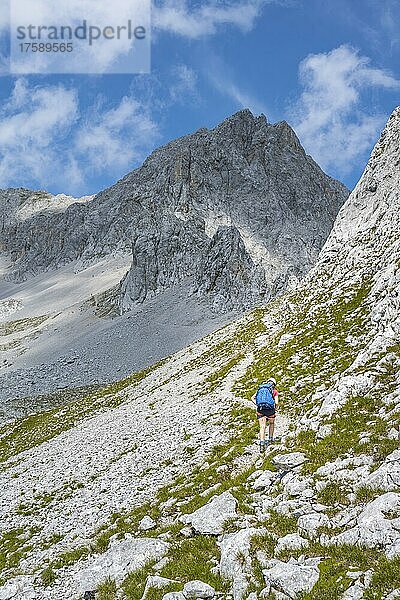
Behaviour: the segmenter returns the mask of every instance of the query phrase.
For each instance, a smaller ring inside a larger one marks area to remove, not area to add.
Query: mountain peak
[[[216,131],[241,131],[245,129],[249,129],[252,131],[267,126],[268,124],[267,118],[262,113],[258,116],[254,115],[247,107],[233,114],[225,119],[213,129]]]
[[[32,211],[23,223],[16,211],[11,224],[13,235],[3,234],[5,248],[14,259],[6,275],[15,282],[68,262],[79,261],[79,265],[86,266],[117,252],[132,253],[132,266],[121,287],[118,306],[125,311],[168,288],[187,282],[190,289],[202,289],[204,264],[220,269],[210,248],[210,241],[220,226],[236,227],[241,239],[232,253],[228,235],[215,238],[234,271],[234,264],[241,264],[241,281],[249,283],[250,292],[237,294],[225,269],[215,280],[218,284],[218,297],[226,302],[226,306],[248,307],[285,289],[289,282],[304,275],[315,262],[317,255],[348,192],[345,186],[325,175],[313,161],[306,156],[288,123],[268,124],[265,115],[256,116],[247,108],[230,116],[213,130],[202,130],[177,139],[158,149],[137,169],[87,203],[74,202],[67,210],[46,215],[46,233],[41,235],[43,224]],[[25,240],[33,238],[36,242],[29,245]],[[215,294],[216,285],[209,289]]]
[[[374,171],[379,163],[381,166],[383,162],[389,162],[389,168],[393,167],[392,161],[391,163],[393,153],[398,156],[400,145],[400,106],[395,108],[391,114],[381,135],[372,152],[366,168],[363,177],[367,171]]]

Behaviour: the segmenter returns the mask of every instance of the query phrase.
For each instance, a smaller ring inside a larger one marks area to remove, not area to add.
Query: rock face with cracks
[[[400,542],[398,471],[399,466],[398,439],[400,404],[400,285],[399,198],[400,109],[394,111],[359,183],[342,210],[318,262],[299,289],[251,313],[174,356],[141,379],[91,403],[91,413],[71,415],[66,410],[41,416],[39,423],[17,424],[2,433],[0,448],[5,458],[1,481],[4,499],[1,522],[11,560],[3,572],[2,598],[74,599],[77,576],[98,565],[104,565],[104,579],[113,573],[118,595],[132,595],[129,586],[136,585],[141,595],[150,576],[170,581],[156,592],[168,600],[184,600],[188,594],[232,600],[253,600],[274,595],[278,600],[333,598],[395,599],[398,595]],[[256,437],[257,427],[250,399],[259,381],[274,372],[284,399],[276,420],[277,439],[260,457]],[[130,574],[121,582],[108,560],[113,548],[145,538],[166,545],[153,561]],[[139,526],[146,516],[155,524],[145,535]],[[46,484],[46,496],[37,494],[38,481]],[[66,562],[65,551],[78,554],[79,558]],[[105,514],[100,535],[96,533],[100,518]],[[55,472],[62,480],[55,487]],[[76,552],[83,544],[87,554]]]
[[[255,117],[249,110],[237,112],[212,130],[203,129],[160,147],[138,168],[110,187],[91,197],[75,198],[19,188],[0,191],[0,318],[21,320],[21,333],[10,332],[2,343],[4,358],[0,365],[0,399],[10,403],[0,407],[0,420],[29,413],[32,396],[52,394],[66,388],[102,384],[121,378],[150,365],[224,325],[245,310],[293,288],[314,263],[349,190],[325,174],[305,152],[287,122],[269,124],[264,116]],[[46,399],[35,400],[40,407]]]
[[[73,203],[65,201],[59,210],[55,210],[49,194],[21,189],[3,190],[0,196],[0,209],[4,214],[0,231],[0,242],[12,261],[7,277],[17,281],[75,260],[79,269],[115,252],[132,253],[131,268],[122,282],[117,301],[121,312],[161,291],[185,280],[188,292],[210,300],[216,310],[247,307],[275,295],[294,283],[312,266],[348,193],[346,187],[327,176],[303,150],[294,132],[285,121],[271,126],[263,115],[256,117],[247,109],[228,118],[212,130],[203,129],[158,148],[142,165],[109,188],[92,197]]]

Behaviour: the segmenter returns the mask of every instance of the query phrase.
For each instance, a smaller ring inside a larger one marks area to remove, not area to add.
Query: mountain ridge
[[[267,245],[267,254],[258,258],[266,273],[266,288],[273,278],[292,270],[297,278],[313,261],[336,213],[348,192],[345,187],[326,176],[305,153],[291,128],[285,122],[269,125],[264,117],[254,117],[250,111],[240,111],[211,130],[202,130],[172,141],[153,152],[142,165],[105,190],[98,193],[87,203],[68,207],[63,214],[47,216],[45,234],[39,237],[33,222],[33,230],[17,224],[3,234],[2,245],[9,252],[15,265],[7,277],[17,281],[35,273],[78,259],[85,265],[114,251],[130,251],[135,245],[135,231],[147,227],[150,236],[159,237],[153,230],[161,218],[182,233],[188,228],[194,247],[199,246],[200,256],[190,257],[186,248],[185,254],[193,264],[185,270],[184,277],[201,267],[198,263],[206,259],[208,238],[201,220],[220,220],[222,225],[242,226],[247,234],[258,239],[258,245]],[[255,233],[261,222],[249,200],[257,203],[262,216],[268,208],[271,212],[270,243]],[[174,276],[171,281],[156,282],[156,290],[175,283]],[[296,239],[299,260],[288,246]],[[227,304],[234,302],[235,294],[229,295],[229,290],[221,289],[227,296]],[[310,237],[307,219],[316,238]],[[40,214],[38,224],[43,227],[44,221]],[[282,218],[286,221],[287,232],[282,224]],[[264,199],[261,205],[257,195]],[[294,240],[285,240],[287,234]],[[151,279],[156,273],[147,273]],[[21,236],[25,242],[21,249]]]
[[[3,270],[0,303],[3,320],[15,319],[7,329],[0,381],[0,401],[6,401],[54,392],[56,388],[103,384],[114,377],[113,363],[119,367],[118,377],[143,368],[194,341],[193,331],[199,338],[250,308],[297,286],[300,278],[312,267],[349,190],[323,173],[313,160],[307,156],[288,123],[268,124],[265,118],[242,110],[210,130],[203,129],[171,142],[157,150],[139,167],[105,190],[75,202],[65,196],[50,197],[44,192],[29,192],[17,189],[0,192],[0,257]],[[75,360],[77,347],[82,358]]]
[[[36,600],[77,599],[85,592],[96,592],[99,598],[138,600],[148,595],[158,600],[182,600],[192,597],[256,600],[267,596],[285,600],[394,600],[400,595],[400,426],[399,233],[396,208],[400,200],[397,182],[400,153],[400,113],[396,108],[356,189],[349,197],[316,265],[297,289],[279,297],[152,367],[66,406],[14,423],[0,439],[4,496],[0,508],[10,550],[2,576],[8,579],[1,590],[6,600],[24,594]],[[260,456],[256,441],[257,429],[251,397],[259,383],[273,374],[278,381],[283,409],[277,416],[279,439]],[[372,198],[368,189],[371,168],[379,183]],[[378,216],[386,237],[375,227]],[[346,214],[346,242],[341,236]]]

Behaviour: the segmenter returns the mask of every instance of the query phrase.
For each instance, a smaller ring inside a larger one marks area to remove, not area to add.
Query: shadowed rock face
[[[286,122],[269,125],[264,116],[254,117],[250,111],[244,110],[227,119],[213,130],[202,129],[159,148],[137,169],[112,186],[87,201],[70,204],[60,211],[41,210],[22,220],[17,216],[20,205],[29,201],[29,190],[4,190],[0,198],[5,215],[0,231],[0,244],[11,256],[13,264],[7,277],[18,282],[37,273],[74,261],[83,267],[118,251],[132,251],[132,267],[122,282],[118,303],[122,311],[160,291],[187,280],[189,292],[209,299],[217,310],[248,307],[280,293],[310,269],[328,235],[337,213],[349,193],[345,186],[325,175],[312,159],[306,155],[293,131]]]

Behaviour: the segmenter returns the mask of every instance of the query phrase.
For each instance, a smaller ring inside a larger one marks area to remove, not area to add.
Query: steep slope
[[[170,143],[154,152],[142,166],[94,197],[75,199],[22,189],[0,191],[0,257],[1,265],[0,313],[7,322],[2,326],[0,396],[5,417],[25,411],[21,405],[34,406],[29,397],[73,386],[103,384],[143,368],[204,336],[247,309],[294,286],[315,262],[316,257],[348,192],[342,184],[327,177],[304,151],[288,123],[268,124],[264,116],[256,117],[242,110],[211,130],[203,129]]]
[[[1,487],[3,577],[11,579],[0,589],[3,598],[76,598],[97,588],[97,598],[141,599],[146,583],[149,597],[182,600],[195,588],[202,597],[260,598],[316,600],[326,598],[394,600],[400,591],[400,457],[399,222],[400,109],[395,110],[372,154],[362,179],[341,211],[319,260],[298,291],[284,295],[154,367],[76,402],[3,428],[0,442],[3,464]],[[272,373],[278,378],[285,411],[277,416],[280,438],[261,458],[255,445],[256,425],[248,400],[259,382]]]

